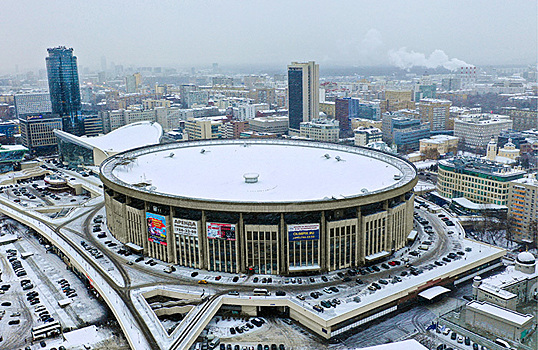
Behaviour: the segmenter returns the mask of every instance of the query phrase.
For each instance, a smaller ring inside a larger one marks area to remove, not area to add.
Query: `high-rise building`
[[[417,106],[419,111],[420,119],[424,122],[429,122],[432,131],[445,130],[447,127],[450,114],[450,109],[452,102],[448,100],[433,99],[429,98],[424,98],[426,99],[421,99]]]
[[[28,93],[26,94],[17,94],[14,96],[14,100],[16,115],[18,117],[22,117],[30,115],[45,113],[51,113],[52,111],[50,95],[47,93]]]
[[[496,140],[502,130],[508,130],[513,128],[513,121],[507,116],[494,114],[468,114],[454,120],[454,136],[458,137],[465,147],[478,153],[482,153],[493,136]]]
[[[301,122],[308,122],[319,117],[319,65],[312,61],[303,63],[293,62],[288,67],[288,97],[289,119],[289,128],[299,131]]]
[[[516,180],[509,182],[508,201],[508,214],[512,217],[515,228],[515,234],[514,239],[519,242],[535,244],[537,239],[537,232],[538,204],[538,180],[535,175]]]
[[[84,127],[81,115],[81,99],[77,66],[77,58],[73,54],[73,48],[57,47],[47,49],[49,55],[46,60],[50,98],[52,107],[52,112],[59,115],[62,119],[63,123],[63,130],[72,134],[79,136],[84,134]]]

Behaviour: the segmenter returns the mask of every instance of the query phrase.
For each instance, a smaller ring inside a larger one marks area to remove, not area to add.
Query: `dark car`
[[[322,281],[327,282],[328,282],[328,278],[325,276],[321,276]]]
[[[232,280],[234,282],[238,282],[239,278],[238,276],[234,276]]]
[[[286,292],[279,290],[275,292],[276,296],[285,296],[286,294]]]
[[[235,328],[231,327],[230,329],[230,333],[233,335],[237,334],[236,333],[236,332]]]
[[[195,271],[191,273],[191,277],[196,277],[199,273],[196,271]]]

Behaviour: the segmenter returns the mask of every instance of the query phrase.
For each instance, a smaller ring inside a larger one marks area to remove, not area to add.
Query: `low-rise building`
[[[260,117],[249,120],[249,126],[251,131],[259,133],[269,133],[273,134],[282,135],[287,134],[289,129],[289,118],[286,116],[268,116],[266,117]]]
[[[378,142],[382,141],[382,133],[380,129],[373,127],[360,127],[354,130],[354,138],[354,144],[357,146],[365,146],[371,143]]]
[[[458,141],[458,137],[447,135],[436,135],[426,139],[420,139],[420,146],[419,151],[423,154],[425,159],[438,159],[440,155],[451,153],[455,154],[457,151]]]
[[[533,324],[534,316],[527,314],[526,315],[485,302],[475,301],[470,301],[465,308],[465,321],[468,325],[502,338],[518,342],[524,339],[527,334],[532,330]]]
[[[337,120],[323,119],[315,119],[309,122],[300,122],[300,135],[298,136],[308,139],[326,142],[337,142],[339,139],[339,135],[340,131],[339,127],[339,123]]]
[[[538,110],[516,108],[514,107],[505,107],[502,112],[511,117],[513,124],[513,129],[519,131],[524,131],[530,129],[536,128],[538,124]]]
[[[383,119],[383,137],[386,142],[396,144],[399,150],[419,150],[419,139],[430,138],[430,128],[429,123],[423,123],[419,120],[405,117],[400,117],[398,113],[391,113],[389,112],[384,114]]]
[[[464,197],[476,203],[488,203],[502,205],[508,205],[508,199],[509,185],[510,181],[520,179],[525,175],[525,171],[520,168],[515,168],[508,165],[478,158],[457,157],[459,158],[448,160],[440,160],[437,183],[437,192],[442,196],[448,198],[455,198]]]
[[[225,121],[227,121],[226,116],[217,117],[192,118],[185,122],[185,129],[187,133],[189,140],[197,140],[218,139],[222,138],[222,128]]]

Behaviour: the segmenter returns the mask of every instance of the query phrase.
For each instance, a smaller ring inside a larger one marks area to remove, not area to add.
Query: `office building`
[[[209,96],[208,91],[198,90],[196,91],[190,91],[186,92],[186,102],[187,108],[200,107],[204,107],[208,105]]]
[[[308,122],[319,117],[319,65],[312,61],[304,63],[294,62],[288,66],[288,95],[289,125],[290,129],[299,130],[301,122]]]
[[[1,143],[8,144],[14,144],[15,142],[15,135],[20,133],[20,122],[17,120],[9,120],[11,121],[4,122],[0,122],[0,134],[6,135],[5,136],[5,140]]]
[[[342,132],[342,137],[346,137],[351,131],[350,112],[350,98],[337,98],[335,101],[335,119],[339,122],[340,128],[341,134]]]
[[[492,137],[496,139],[501,133],[504,130],[512,129],[513,123],[510,117],[504,115],[490,114],[471,114],[469,115],[464,115],[454,120],[454,136],[459,137],[461,142],[465,148],[482,154]]]
[[[405,117],[401,117],[399,113],[388,112],[383,115],[382,131],[384,140],[388,143],[394,143],[400,149],[404,151],[415,150],[419,150],[419,140],[430,137],[430,127],[429,123],[424,123],[419,120]]]
[[[420,144],[419,149],[420,153],[427,159],[438,159],[441,155],[445,155],[449,153],[456,154],[458,145],[458,138],[453,136],[447,135],[434,135],[429,138],[419,140]]]
[[[490,161],[485,159],[477,158],[457,157],[459,158],[448,160],[441,160],[438,165],[437,192],[442,196],[448,198],[458,198],[463,197],[478,204],[487,203],[507,206],[508,202],[510,181],[516,180],[521,178],[525,175],[525,171],[519,168],[515,168],[505,164]]]
[[[17,118],[23,116],[45,113],[52,113],[52,108],[50,96],[48,93],[28,93],[26,94],[15,94],[14,98],[15,110]]]
[[[534,175],[511,181],[509,184],[508,201],[508,215],[512,218],[514,227],[515,234],[513,238],[518,242],[536,245],[538,238],[538,181],[535,173]]]
[[[419,116],[422,121],[430,123],[430,127],[432,131],[444,130],[447,129],[448,122],[450,114],[451,101],[445,100],[427,98],[425,99],[421,99],[416,105],[419,112]]]
[[[335,116],[335,102],[330,101],[326,101],[324,102],[320,102],[320,112],[326,113],[325,114],[326,116],[330,118],[334,118]]]
[[[103,121],[100,117],[100,116],[96,114],[91,114],[93,115],[84,115],[83,118],[85,134],[86,136],[91,137],[97,136],[104,133],[103,125]]]
[[[29,153],[35,156],[56,154],[57,150],[57,140],[53,132],[56,129],[62,129],[62,119],[56,115],[52,114],[42,114],[38,115],[26,116],[19,118],[22,143],[29,151]]]
[[[380,129],[373,127],[360,127],[354,130],[354,144],[357,146],[366,146],[371,143],[382,142],[382,133]]]
[[[246,121],[230,120],[232,121],[227,122],[222,125],[222,138],[231,139],[235,139],[240,138],[241,134],[249,131],[249,123],[250,122]]]
[[[23,160],[24,156],[28,151],[26,147],[19,145],[0,145],[0,174],[11,171],[16,170],[17,164]]]
[[[504,107],[503,110],[503,114],[509,115],[513,122],[513,129],[517,131],[524,131],[537,128],[538,122],[538,110],[525,109],[521,109],[513,107]]]
[[[192,118],[185,122],[185,130],[187,133],[189,141],[194,140],[199,140],[218,139],[223,138],[223,125],[228,119],[224,116],[218,116],[216,117]]]
[[[47,70],[52,112],[58,115],[62,118],[63,130],[79,136],[84,134],[84,127],[82,117],[80,116],[81,110],[81,99],[77,66],[77,58],[73,54],[73,49],[64,47],[48,48],[49,55],[46,59]]]
[[[267,133],[279,135],[279,136],[287,134],[289,129],[289,118],[286,116],[268,116],[266,117],[261,117],[255,118],[249,121],[249,126],[251,131],[259,133],[267,134]]]
[[[338,120],[322,119],[313,119],[312,121],[306,122],[302,122],[300,125],[300,137],[318,141],[329,142],[338,142],[340,133],[339,124]]]

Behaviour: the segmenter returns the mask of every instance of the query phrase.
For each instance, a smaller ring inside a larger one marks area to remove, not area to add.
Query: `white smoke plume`
[[[391,50],[388,52],[390,63],[402,69],[409,69],[413,67],[421,67],[432,68],[443,67],[452,71],[459,69],[461,67],[471,67],[474,66],[456,58],[449,59],[448,55],[443,50],[436,50],[431,53],[429,57],[428,57],[423,53],[413,51],[409,51],[406,47],[403,47],[398,50]]]

